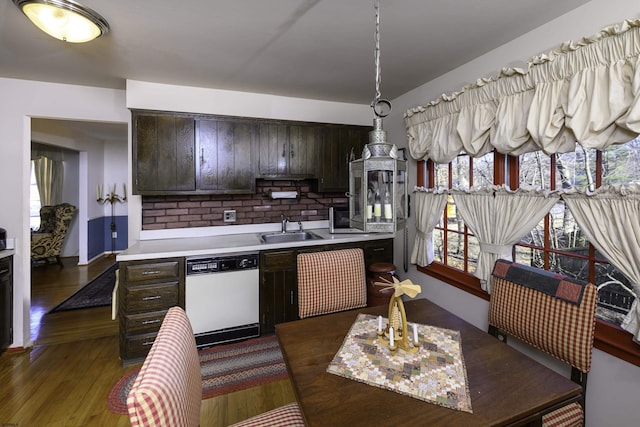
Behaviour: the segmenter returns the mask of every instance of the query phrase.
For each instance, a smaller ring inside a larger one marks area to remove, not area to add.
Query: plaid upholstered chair
[[[542,426],[549,427],[583,426],[585,422],[585,402],[587,375],[591,367],[592,350],[595,327],[595,316],[597,297],[597,290],[594,285],[581,282],[546,271],[505,261],[500,259],[494,266],[489,315],[489,333],[505,342],[509,334],[547,353],[571,366],[571,379],[582,386],[583,392],[580,401],[555,409],[542,416]]]
[[[246,420],[234,424],[229,427],[304,427],[305,425],[304,420],[297,403],[291,403],[255,416]]]
[[[61,266],[63,266],[60,257],[63,244],[71,222],[76,211],[76,207],[67,203],[54,206],[46,206],[42,207],[40,212],[41,218],[41,225],[38,231],[31,234],[31,259],[48,261],[53,258]]]
[[[297,259],[298,289],[299,317],[302,318],[352,309],[365,307],[367,303],[367,296],[364,254],[362,249],[356,248],[320,252],[302,253],[298,254]]]
[[[202,385],[200,361],[191,325],[183,309],[179,307],[173,307],[167,312],[156,338],[127,397],[127,407],[132,427],[142,426],[149,427],[161,426],[184,427],[197,427],[199,422],[202,393]]]
[[[132,427],[197,427],[200,423],[200,414],[202,394],[202,382],[200,361],[192,328],[184,310],[179,307],[172,307],[167,313],[156,338],[143,364],[127,397],[127,407]],[[297,403],[290,403],[233,425],[237,427],[304,427],[304,421]]]

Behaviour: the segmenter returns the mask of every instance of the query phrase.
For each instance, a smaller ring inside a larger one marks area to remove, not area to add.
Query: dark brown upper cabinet
[[[184,192],[195,191],[196,187],[194,154],[195,148],[195,119],[190,117],[165,114],[139,113],[134,112],[132,117],[133,129],[133,162],[134,194],[164,194],[168,192]]]
[[[197,123],[197,143],[199,155],[197,165],[197,183],[198,189],[203,191],[227,194],[238,193],[255,193],[254,152],[257,125],[249,120],[199,119]]]
[[[368,134],[371,128],[363,126],[337,125],[326,125],[325,132],[322,142],[320,161],[321,166],[318,178],[318,192],[344,192],[348,191],[349,181],[349,164],[350,160],[359,159],[362,155],[362,150],[368,142]]]
[[[322,125],[313,125],[284,123],[278,122],[261,122],[259,126],[258,149],[258,176],[262,178],[284,179],[289,178],[293,179],[316,178],[318,170],[318,151],[320,146],[322,133]]]
[[[349,160],[361,157],[362,148],[368,141],[369,127],[361,126],[289,121],[141,110],[132,110],[133,170],[134,194],[149,195],[206,194],[255,194],[255,178],[274,179],[317,179],[319,192],[347,192],[349,183]]]

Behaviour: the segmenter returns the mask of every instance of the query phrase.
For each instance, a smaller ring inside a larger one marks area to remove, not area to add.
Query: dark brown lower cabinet
[[[260,329],[262,333],[273,332],[275,328],[275,324],[298,319],[296,260],[296,250],[274,250],[261,252],[260,257]]]
[[[0,259],[0,308],[1,312],[0,317],[0,353],[8,348],[13,341],[13,274],[12,270],[13,260],[13,256],[10,256]]]
[[[120,357],[124,365],[144,360],[156,337],[163,320],[169,308],[176,306],[185,307],[184,257],[133,261],[121,261],[119,265],[118,309],[120,346]]]
[[[261,252],[259,261],[260,273],[260,330],[262,334],[274,332],[276,324],[291,321],[298,319],[297,266],[297,253],[333,250],[351,248],[360,248],[364,250],[366,267],[375,262],[393,262],[393,238],[372,241],[303,247],[294,249],[276,249]]]

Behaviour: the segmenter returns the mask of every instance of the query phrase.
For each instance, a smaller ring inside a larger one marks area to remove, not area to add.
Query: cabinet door
[[[253,153],[254,125],[247,121],[215,120],[202,119],[198,121],[198,144],[199,152],[198,189],[207,192],[226,194],[254,193],[255,188],[255,175],[253,165]]]
[[[259,128],[258,160],[259,166],[258,171],[260,176],[265,177],[275,177],[286,176],[288,172],[288,158],[289,154],[288,143],[288,130],[286,125],[274,123],[260,123]]]
[[[195,138],[195,120],[191,118],[168,115],[134,114],[133,121],[133,157],[134,194],[160,194],[173,191],[195,191],[195,165],[194,160]]]
[[[13,338],[12,334],[13,330],[12,324],[13,320],[13,302],[12,298],[13,292],[12,266],[14,257],[10,256],[0,260],[0,352],[6,349],[13,342]]]
[[[264,178],[317,178],[318,163],[317,159],[322,134],[320,126],[265,122],[259,125],[258,160],[259,164],[258,175]]]
[[[296,256],[295,250],[275,250],[260,253],[260,325],[261,333],[274,332],[276,324],[298,319]]]
[[[345,126],[331,125],[326,127],[320,158],[321,162],[321,170],[319,178],[319,192],[344,192],[348,191],[349,183],[349,160],[361,158],[362,148],[367,144],[368,138],[368,128],[360,126]]]
[[[288,152],[289,170],[290,175],[296,177],[316,177],[318,168],[318,155],[321,138],[321,128],[314,126],[301,126],[293,125],[289,127],[289,148]]]
[[[393,263],[393,239],[383,239],[385,240],[364,241],[364,248],[365,264],[368,268],[371,264],[384,262],[385,263]]]

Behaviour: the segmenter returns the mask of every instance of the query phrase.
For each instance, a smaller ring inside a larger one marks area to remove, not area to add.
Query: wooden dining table
[[[407,322],[411,322],[459,331],[464,362],[466,366],[468,385],[472,408],[472,413],[449,408],[327,372],[327,367],[334,358],[359,313],[385,316],[389,313],[386,305],[319,316],[276,325],[276,332],[298,402],[307,426],[480,426],[537,425],[543,411],[577,400],[581,394],[581,387],[566,377],[546,367],[430,301],[426,299],[416,299],[405,302]]]

